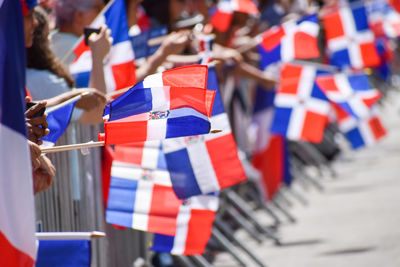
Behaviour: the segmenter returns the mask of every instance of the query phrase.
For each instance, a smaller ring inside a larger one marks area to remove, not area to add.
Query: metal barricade
[[[129,266],[139,257],[148,259],[148,251],[147,246],[150,235],[129,229],[125,230],[116,229],[112,226],[105,223],[102,189],[101,168],[101,148],[95,148],[88,151],[73,151],[48,154],[57,170],[53,185],[46,191],[37,195],[35,200],[36,210],[37,230],[48,232],[102,231],[107,233],[107,237],[100,240],[95,240],[92,244],[92,266],[101,267],[116,266],[120,267]],[[66,132],[60,139],[57,144],[68,144],[84,142],[97,139],[97,135],[101,127],[96,126],[87,126],[72,122]]]

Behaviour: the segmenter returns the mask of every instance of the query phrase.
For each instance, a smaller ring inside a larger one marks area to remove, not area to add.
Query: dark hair
[[[152,22],[156,21],[158,25],[156,26],[165,25],[169,25],[170,21],[169,8],[169,0],[144,0],[141,4],[145,11],[147,15],[148,16],[154,21]]]
[[[36,28],[34,32],[33,45],[27,49],[27,67],[40,70],[47,70],[51,72],[59,77],[64,78],[70,88],[75,87],[75,82],[69,74],[65,67],[57,60],[53,53],[50,49],[48,42],[47,36],[44,36],[43,32],[46,25],[48,25],[48,16],[44,9],[40,7],[36,7],[33,13],[38,22],[38,26]]]

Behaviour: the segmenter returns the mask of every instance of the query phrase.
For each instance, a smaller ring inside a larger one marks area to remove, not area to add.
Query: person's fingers
[[[32,102],[32,98],[30,96],[26,96],[25,99],[25,104],[30,103],[28,102]]]
[[[111,30],[107,28],[107,30],[105,30],[105,37],[107,37],[107,38],[111,36]]]
[[[47,116],[45,115],[43,115],[43,116],[31,118],[27,120],[31,125],[36,126],[40,125],[44,128],[47,128],[44,126],[47,126],[47,119],[46,121]]]
[[[44,136],[45,136],[45,129],[38,127],[33,127],[32,130],[33,134],[37,137],[40,138]]]
[[[25,112],[25,116],[28,118],[32,117],[34,115],[41,109],[45,107],[47,103],[47,101],[41,101],[39,102],[35,105],[30,108]]]
[[[113,39],[114,41],[113,37],[109,37],[108,40],[108,41],[110,45],[110,47],[113,43]]]

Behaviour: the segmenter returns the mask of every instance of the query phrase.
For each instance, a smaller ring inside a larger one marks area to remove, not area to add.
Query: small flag
[[[134,85],[136,81],[135,74],[134,55],[131,43],[128,34],[128,26],[127,22],[125,4],[124,0],[115,0],[107,11],[103,14],[96,18],[94,22],[89,26],[95,28],[99,28],[102,24],[106,24],[111,31],[111,36],[113,39],[113,43],[109,54],[105,59],[104,72],[107,89],[108,92],[128,87]],[[74,48],[75,59],[70,66],[70,73],[75,78],[77,87],[88,87],[92,65],[91,52],[89,47],[85,45],[83,38],[78,45]]]
[[[210,66],[208,77],[207,87],[213,90],[215,90],[216,94],[212,112],[211,123],[213,127],[223,131],[215,134],[192,136],[181,138],[177,138],[163,141],[163,148],[174,191],[179,198],[184,199],[197,195],[215,192],[227,187],[232,186],[245,180],[246,178],[243,168],[239,159],[235,142],[232,135],[228,117],[225,112],[219,90],[217,78],[214,68]]]
[[[37,261],[35,267],[53,267],[55,266],[60,267],[91,267],[91,244],[90,240],[39,240],[38,256]]]
[[[104,112],[104,126],[105,130],[104,134],[99,134],[99,140],[104,141],[106,145],[148,141],[201,134],[205,134],[210,132],[210,127],[209,117],[211,114],[215,93],[210,90],[205,90],[201,88],[187,87],[159,87],[135,89],[134,87],[107,105]]]
[[[377,89],[372,89],[369,83],[368,76],[363,73],[360,73],[347,75],[343,73],[332,75],[322,75],[316,78],[316,82],[321,90],[325,93],[328,99],[338,105],[349,114],[357,118],[364,118],[369,116],[371,107],[381,98],[381,94]]]
[[[363,147],[370,146],[376,143],[384,137],[386,136],[386,130],[379,118],[376,114],[374,110],[371,111],[369,116],[358,120],[352,116],[348,115],[342,108],[337,105],[333,104],[335,112],[337,117],[337,121],[339,129],[345,136],[350,143],[353,149],[357,149]]]
[[[318,143],[322,141],[325,127],[327,123],[330,106],[328,100],[324,94],[315,83],[316,76],[320,73],[312,66],[289,64],[283,66],[281,73],[281,83],[277,91],[274,102],[275,108],[275,112],[271,128],[271,132],[285,136],[291,140],[298,140]]]
[[[215,35],[213,34],[209,34],[207,35],[203,34],[198,36],[197,41],[198,39],[198,54],[200,58],[200,63],[198,64],[206,65],[210,63],[212,61],[213,57],[213,46],[215,39]]]
[[[274,26],[263,33],[261,41],[258,46],[258,50],[261,56],[261,69],[265,69],[270,64],[282,61],[283,62],[289,62],[295,59],[309,59],[319,57],[318,43],[317,39],[319,31],[318,19],[316,14],[307,16],[297,21],[288,21],[279,26]]]
[[[221,32],[226,32],[231,24],[234,12],[239,12],[248,14],[255,15],[259,12],[257,7],[252,0],[219,0],[216,7],[212,12],[211,16],[211,23],[215,29]]]
[[[130,38],[134,52],[135,58],[136,61],[144,59],[150,56],[155,53],[155,51],[161,46],[159,45],[149,45],[149,41],[153,38],[164,36],[168,34],[168,30],[166,26],[161,26],[153,29],[150,29],[139,34],[131,37]]]
[[[202,254],[211,235],[213,223],[218,206],[218,195],[209,195],[197,196],[184,200],[179,208],[179,213],[177,217],[177,227],[175,235],[171,236],[159,234],[154,235],[152,250],[156,251],[167,252],[177,255],[198,255]]]
[[[111,179],[106,216],[106,221],[111,224],[114,224],[139,230],[169,235],[175,235],[179,208],[182,203],[175,195],[172,189],[169,173],[165,170],[151,170],[143,169],[139,166],[114,160],[111,173]]]
[[[328,54],[332,64],[342,68],[347,67],[358,69],[376,66],[380,64],[379,56],[374,44],[375,38],[373,33],[369,27],[366,10],[364,5],[360,4],[353,8],[345,6],[325,14],[322,19],[325,27]]]

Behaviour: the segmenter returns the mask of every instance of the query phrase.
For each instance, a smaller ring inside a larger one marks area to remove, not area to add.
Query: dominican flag
[[[161,87],[165,86],[178,87],[193,87],[206,89],[207,87],[208,67],[204,65],[192,65],[172,69],[159,73],[147,76],[144,80],[140,82],[132,88],[142,88]]]
[[[37,261],[35,267],[55,267],[53,266],[62,267],[91,267],[91,244],[90,240],[73,240],[41,240],[39,241]]]
[[[111,31],[111,36],[113,39],[113,43],[109,55],[105,58],[104,73],[108,93],[109,92],[135,85],[136,80],[135,76],[134,55],[131,43],[128,34],[128,26],[127,22],[125,4],[124,0],[115,0],[105,13],[100,14],[90,26],[94,28],[99,28],[102,24],[106,24]],[[92,68],[92,58],[89,46],[86,46],[83,39],[77,44],[74,50],[75,55],[75,59],[70,66],[70,73],[75,78],[77,87],[88,87]]]
[[[137,89],[134,87],[107,105],[104,112],[104,134],[99,134],[99,140],[104,141],[106,145],[148,141],[201,134],[205,134],[210,132],[210,123],[209,118],[211,114],[215,93],[210,90],[205,90],[201,88],[187,87],[173,87],[166,86],[162,87],[143,88]]]
[[[357,69],[378,66],[380,62],[379,56],[375,47],[375,38],[373,33],[370,29],[367,16],[365,5],[358,5],[352,8],[346,6],[339,8],[334,11],[328,12],[322,18],[324,24],[327,42],[328,53],[332,64],[342,68],[349,67]]]
[[[304,17],[298,21],[288,21],[279,26],[274,26],[263,33],[262,38],[258,46],[258,50],[261,56],[261,69],[265,69],[270,64],[282,61],[283,62],[289,62],[295,59],[307,59],[319,57],[318,41],[317,39],[319,31],[318,18],[316,14]]]
[[[183,200],[192,196],[211,193],[244,181],[246,178],[243,168],[239,159],[235,142],[232,134],[227,115],[225,112],[218,87],[218,83],[215,70],[210,66],[208,78],[208,87],[216,92],[215,100],[212,112],[211,123],[214,128],[223,131],[216,134],[201,135],[178,138],[163,141],[163,149],[165,156],[168,169],[170,173],[173,188],[177,196]]]
[[[177,255],[198,255],[202,254],[211,235],[213,223],[218,206],[218,196],[214,194],[215,195],[203,195],[192,197],[183,201],[179,209],[179,213],[177,217],[177,221],[176,232],[174,236],[171,236],[159,234],[154,235],[152,250],[157,251],[166,252]]]
[[[262,176],[262,182],[263,188],[260,188],[266,200],[271,200],[283,183],[290,184],[289,162],[287,145],[287,141],[283,136],[270,133],[270,128],[274,112],[274,102],[275,92],[271,91],[267,91],[258,86],[255,97],[254,114],[252,124],[257,128],[254,149],[253,148],[252,162],[253,166],[261,172]]]
[[[106,221],[109,223],[144,231],[169,235],[175,235],[177,222],[177,218],[182,201],[177,198],[172,189],[169,173],[165,170],[152,170],[144,169],[139,166],[114,160],[111,173],[111,181],[109,190],[108,203],[106,213]]]
[[[389,3],[396,11],[400,13],[400,0],[389,0]]]
[[[369,116],[359,119],[359,120],[352,116],[351,116],[339,106],[335,104],[333,104],[337,119],[337,123],[340,131],[344,134],[346,138],[350,143],[353,149],[357,149],[363,147],[370,146],[376,143],[384,137],[386,136],[386,130],[381,121],[374,110],[371,110]]]
[[[226,32],[231,24],[234,12],[239,12],[254,15],[258,14],[258,8],[252,0],[219,0],[219,1],[215,8],[211,12],[211,23],[215,29],[221,32]]]
[[[371,107],[380,99],[381,93],[377,90],[371,88],[368,78],[368,76],[363,73],[352,74],[348,75],[343,73],[331,75],[322,75],[317,77],[316,81],[319,87],[326,95],[329,100],[339,106],[350,115],[357,119],[364,118],[369,116]]]
[[[330,108],[329,102],[325,95],[315,83],[315,79],[320,72],[316,70],[312,65],[303,65],[287,64],[283,66],[281,73],[281,82],[276,94],[274,102],[275,108],[274,116],[271,127],[271,132],[285,136],[291,140],[305,141],[317,143],[321,142],[323,138],[323,133],[328,120],[328,115]]]
[[[371,29],[374,33],[376,37],[383,37],[385,36],[391,38],[396,38],[400,36],[400,14],[395,11],[387,2],[383,1],[374,1],[366,3],[366,7],[368,12],[368,20]]]
[[[0,251],[0,258],[1,266],[29,267],[34,266],[36,257],[35,235],[35,214],[30,153],[27,141],[27,134],[25,126],[24,108],[25,76],[25,45],[21,1],[9,0],[0,0],[0,149]]]

